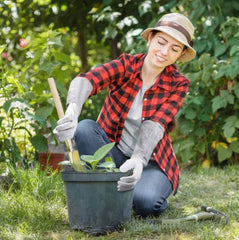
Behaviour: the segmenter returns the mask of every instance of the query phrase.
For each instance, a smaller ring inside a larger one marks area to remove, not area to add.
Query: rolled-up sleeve
[[[125,73],[124,55],[121,55],[120,57],[116,59],[97,67],[86,73],[81,73],[76,76],[81,77],[83,77],[89,80],[93,88],[91,94],[92,95],[98,94],[100,90],[104,89],[109,86],[109,84],[119,80],[122,79]]]

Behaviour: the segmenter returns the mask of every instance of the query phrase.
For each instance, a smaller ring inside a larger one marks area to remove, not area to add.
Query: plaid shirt
[[[142,54],[134,55],[122,54],[119,58],[96,68],[85,74],[83,73],[78,75],[78,76],[87,78],[91,83],[93,87],[91,95],[96,94],[102,89],[108,87],[107,97],[97,120],[100,125],[105,131],[111,141],[118,143],[120,140],[125,121],[130,108],[137,94],[143,83],[141,76],[141,71],[144,59],[146,55]],[[176,68],[171,65],[164,70],[153,86],[146,91],[144,96],[142,114],[142,121],[151,120],[159,123],[165,128],[165,132],[164,136],[155,147],[152,155],[161,169],[166,175],[172,184],[175,194],[177,190],[179,182],[179,169],[174,152],[173,151],[169,135],[167,131],[167,125],[174,118],[182,104],[189,87],[189,80],[177,71]]]

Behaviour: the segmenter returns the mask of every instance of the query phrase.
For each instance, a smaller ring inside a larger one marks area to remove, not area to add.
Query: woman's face
[[[172,37],[167,34],[163,32],[158,32],[154,34],[150,31],[148,40],[149,44],[148,55],[148,59],[153,66],[159,68],[164,68],[169,65],[173,64],[182,54],[184,50],[184,45]]]

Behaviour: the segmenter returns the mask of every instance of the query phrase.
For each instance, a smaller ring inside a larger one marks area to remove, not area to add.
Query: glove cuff
[[[149,160],[156,145],[162,138],[164,134],[164,129],[159,123],[149,120],[143,122],[140,129],[140,133],[131,158],[135,158],[140,159],[144,166],[144,167],[147,166]]]
[[[84,103],[89,96],[93,88],[91,84],[86,78],[81,77],[77,77],[73,79],[70,85],[67,97],[67,105],[69,105],[71,103],[75,103],[77,104],[79,109],[81,109]]]
[[[80,116],[81,108],[83,107],[81,107],[75,103],[73,102],[74,103],[69,103],[68,108],[71,108],[74,114],[74,118],[78,118],[79,114]]]

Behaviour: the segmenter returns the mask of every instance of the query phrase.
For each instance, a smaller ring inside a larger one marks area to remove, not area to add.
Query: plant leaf
[[[113,162],[113,160],[110,156],[105,158],[105,162]]]
[[[99,161],[104,158],[105,155],[114,147],[115,143],[113,142],[114,143],[110,143],[103,146],[96,151],[94,155],[94,159],[97,161]]]
[[[235,141],[230,144],[230,149],[234,152],[239,153],[239,141]]]
[[[45,107],[38,108],[35,113],[36,116],[42,119],[47,119],[47,117],[51,115],[53,111],[53,107],[43,106]]]
[[[47,151],[48,145],[47,139],[42,135],[37,135],[32,138],[30,140],[35,149],[36,149],[40,152],[42,152]]]
[[[64,161],[63,161],[57,164],[60,165],[71,165],[70,161],[66,160]]]
[[[196,113],[193,109],[189,109],[186,113],[185,116],[186,118],[191,120],[196,118]]]
[[[231,137],[232,137],[235,132],[237,123],[239,120],[236,116],[232,116],[228,117],[225,121],[225,124],[223,126],[223,132],[225,136],[227,139]]]
[[[100,168],[116,168],[116,166],[114,162],[105,162],[100,164],[97,166]]]
[[[6,44],[4,45],[0,45],[0,54],[3,52],[7,45]]]
[[[236,83],[233,88],[236,96],[237,96],[238,100],[239,98],[239,83]]]
[[[94,160],[94,156],[92,155],[81,155],[81,159],[85,161],[89,162],[93,160]]]
[[[230,148],[226,148],[222,145],[219,145],[218,150],[218,161],[221,162],[231,157],[232,155],[232,150]]]
[[[227,102],[223,99],[222,100],[221,96],[216,96],[216,97],[212,99],[212,109],[214,114],[218,109],[223,108],[225,108],[227,106]]]

